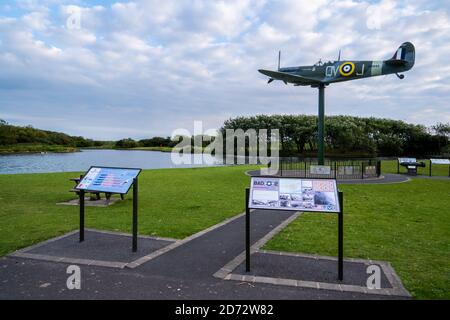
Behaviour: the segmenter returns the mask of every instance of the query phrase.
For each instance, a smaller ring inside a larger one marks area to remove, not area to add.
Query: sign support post
[[[246,218],[245,225],[246,239],[245,248],[246,272],[250,272],[250,209],[265,210],[285,210],[309,212],[320,212],[338,214],[338,268],[337,277],[341,282],[343,279],[343,221],[343,192],[338,190],[336,180],[332,179],[310,179],[270,177],[251,177],[251,187],[246,189],[245,197],[246,201]]]
[[[430,158],[429,164],[430,168],[429,166],[429,175],[431,178],[432,174],[432,161]]]
[[[325,86],[322,82],[318,87],[319,92],[318,97],[319,95],[318,104],[318,164],[320,165],[324,165],[324,152],[325,154],[324,145],[325,130],[324,101],[324,96]]]
[[[85,192],[84,190],[80,190],[79,192],[79,196],[80,216],[80,223],[79,238],[79,242],[83,242],[84,240],[84,228],[85,208]]]
[[[133,180],[133,228],[132,232],[133,236],[132,245],[132,251],[135,252],[137,251],[137,242],[138,216],[138,181],[136,176]]]
[[[246,216],[245,220],[246,228],[246,272],[250,272],[250,214],[249,203],[250,189],[246,188],[245,196],[246,204],[245,209],[246,207]]]
[[[137,252],[138,224],[138,176],[142,169],[134,168],[106,167],[96,166],[91,166],[78,184],[75,189],[78,190],[79,196],[80,217],[79,228],[79,241],[83,243],[85,234],[84,229],[85,221],[85,196],[86,192],[103,192],[106,194],[120,194],[122,198],[123,195],[128,193],[130,188],[133,187],[132,230],[132,252]]]
[[[340,191],[338,192],[340,211],[339,209],[338,218],[338,278],[341,282],[343,279],[343,193],[344,192]]]

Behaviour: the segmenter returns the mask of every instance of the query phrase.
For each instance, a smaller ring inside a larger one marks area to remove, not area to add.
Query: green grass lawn
[[[382,160],[381,165],[381,169],[382,173],[397,173],[397,160]],[[439,165],[433,164],[432,169],[432,176],[444,176],[449,177],[449,165]],[[417,175],[425,175],[429,176],[429,172],[430,160],[428,159],[416,159],[420,162],[424,162],[426,166],[417,168]],[[400,173],[406,173],[407,169],[400,165]]]
[[[441,181],[416,178],[407,183],[384,185],[341,185],[340,189],[344,192],[344,256],[390,261],[406,287],[415,298],[450,298],[450,181]],[[337,216],[332,214],[305,213],[265,245],[265,249],[309,253],[337,256]]]
[[[197,232],[244,211],[244,188],[249,185],[249,177],[242,173],[251,167],[235,167],[146,170],[139,175],[139,234],[178,238],[183,238]],[[51,173],[47,174],[26,174],[0,175],[0,200],[2,207],[0,214],[0,256],[9,252],[76,229],[79,222],[79,210],[77,206],[64,206],[55,204],[74,198],[74,194],[67,191],[75,185],[68,178],[77,177],[79,173]],[[130,192],[125,201],[105,208],[86,207],[86,227],[131,232],[132,212],[132,193]]]
[[[414,179],[410,182],[390,185],[341,185],[345,195],[345,256],[377,259],[390,261],[409,291],[417,298],[450,298],[450,181]],[[249,178],[243,173],[251,166],[232,166],[211,168],[144,170],[139,177],[139,234],[178,238],[183,238],[242,212],[244,208],[244,188],[249,185]],[[53,173],[49,174],[26,174],[0,175],[0,256],[15,250],[67,232],[78,228],[79,211],[77,206],[60,206],[55,203],[74,198],[74,194],[68,192],[74,185],[68,178],[76,177],[79,173]],[[337,247],[337,216],[306,212],[267,244],[267,249],[336,255]],[[86,227],[130,232],[132,200],[130,194],[125,201],[106,208],[86,207]]]

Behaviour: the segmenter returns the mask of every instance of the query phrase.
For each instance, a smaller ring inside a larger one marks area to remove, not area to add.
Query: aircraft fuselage
[[[392,74],[402,72],[409,70],[406,66],[395,66],[389,65],[383,61],[336,61],[334,62],[327,62],[320,65],[304,66],[280,68],[279,71],[291,74],[315,79],[326,84],[337,82],[352,80],[382,75]]]
[[[332,83],[359,79],[381,75],[396,74],[400,79],[404,79],[404,75],[399,75],[400,72],[404,72],[409,70],[413,67],[415,60],[415,49],[413,44],[409,42],[404,42],[397,50],[390,60],[369,60],[353,61],[349,60],[345,61],[331,61],[323,63],[320,62],[310,66],[287,67],[283,68],[278,67],[277,71],[273,70],[260,69],[259,72],[269,77],[268,84],[275,80],[280,80],[287,84],[291,83],[295,85],[318,87]]]

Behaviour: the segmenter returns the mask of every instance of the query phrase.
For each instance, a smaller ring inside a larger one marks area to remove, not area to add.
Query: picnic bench
[[[418,162],[416,158],[398,158],[397,163],[397,173],[400,173],[399,168],[401,166],[405,167],[407,170],[407,174],[410,175],[417,175],[417,168],[420,167],[425,167],[425,163],[423,162]]]
[[[70,178],[69,180],[74,182],[75,184],[74,188],[68,191],[70,192],[74,192],[79,196],[80,191],[77,189],[76,188],[76,187],[82,179],[84,175],[80,175],[80,177],[74,178]],[[101,192],[93,191],[88,191],[88,192],[91,196],[90,195],[90,200],[93,201],[97,200],[101,200]],[[110,200],[111,197],[114,193],[105,192],[105,196],[106,200]],[[122,194],[120,194],[121,199],[124,200],[124,195]]]

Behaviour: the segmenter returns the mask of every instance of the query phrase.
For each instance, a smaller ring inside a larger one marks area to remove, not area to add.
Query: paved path
[[[213,277],[213,274],[244,250],[244,216],[236,219],[187,242],[164,254],[153,259],[134,269],[118,269],[90,266],[81,266],[82,279],[81,290],[68,290],[66,286],[67,276],[66,272],[67,264],[8,257],[0,259],[0,299],[352,299],[356,298],[369,299],[391,298],[385,296],[292,287],[258,283],[246,283],[237,281],[223,280]],[[293,214],[292,212],[254,211],[252,215],[252,244],[258,240]]]

